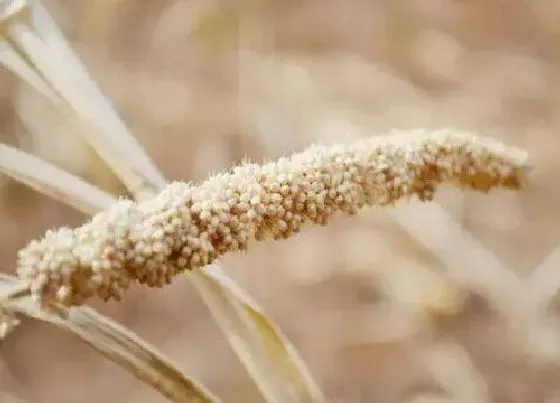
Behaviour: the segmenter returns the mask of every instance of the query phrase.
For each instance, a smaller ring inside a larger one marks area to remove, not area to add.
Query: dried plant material
[[[419,356],[434,379],[449,395],[453,397],[453,401],[459,403],[465,403],[478,402],[482,403],[491,401],[488,389],[480,373],[474,366],[466,350],[452,339],[440,341],[431,345],[420,347]]]
[[[3,30],[6,41],[18,54],[23,55],[28,65],[41,76],[63,101],[58,104],[66,110],[71,109],[81,121],[80,131],[90,143],[104,146],[95,147],[104,159],[110,161],[110,165],[120,167],[116,172],[127,186],[137,194],[151,193],[157,189],[153,187],[153,183],[164,184],[164,179],[140,145],[134,139],[112,106],[93,81],[82,64],[74,54],[63,36],[44,8],[39,0],[25,5],[29,15],[26,19],[13,19],[5,23]],[[37,77],[28,69],[20,76],[24,79],[30,77],[37,83]],[[19,74],[22,69],[15,69],[15,73]],[[121,157],[130,154],[128,158]]]
[[[547,311],[551,303],[558,294],[560,287],[560,270],[558,270],[560,263],[560,249],[558,246],[549,254],[535,270],[529,280],[527,287],[527,293],[523,295],[527,300],[527,304],[536,312],[540,311],[542,313]]]
[[[45,78],[61,95],[84,122],[104,122],[105,128],[94,123],[92,131],[89,127],[79,126],[88,141],[121,178],[137,199],[146,199],[151,197],[156,190],[164,186],[163,177],[148,158],[140,145],[126,129],[107,101],[91,81],[83,68],[68,47],[64,39],[42,6],[38,2],[32,11],[35,32],[29,31],[29,27],[25,25],[11,26],[9,33],[16,44],[29,54],[30,64],[38,69]],[[267,346],[260,343],[254,346],[249,343],[236,347],[238,354],[245,354],[245,362],[255,362],[254,368],[278,366],[278,383],[290,390],[289,384],[295,385],[295,393],[302,395],[309,391],[318,398],[313,401],[320,401],[319,394],[310,377],[304,377],[307,373],[295,350],[279,330],[272,323],[262,315],[260,328],[255,330],[266,340],[282,337],[280,341],[287,350],[279,357],[267,357]],[[258,311],[256,304],[249,305],[246,301],[237,301],[237,295],[226,288],[226,284],[202,271],[192,276],[195,287],[207,302],[212,313],[216,315],[223,310],[236,311],[246,315]],[[241,331],[247,338],[250,331],[247,323],[241,324],[237,318],[232,318],[220,325],[226,332]],[[253,373],[261,390],[268,384],[275,384],[275,379],[265,377],[257,372]],[[49,57],[56,53],[63,64],[58,71]],[[273,389],[274,401],[282,401],[285,391]],[[51,47],[50,56],[36,39],[35,34],[41,36],[44,43]],[[30,73],[21,77],[31,77],[39,90],[41,81]],[[290,374],[293,378],[284,383],[282,372]],[[225,298],[219,306],[211,306],[212,302],[221,298]],[[56,98],[52,98],[66,112],[66,106]],[[283,363],[294,366],[290,372],[283,367]],[[75,80],[68,80],[67,74],[75,74]],[[257,321],[248,316],[246,322]],[[85,94],[90,94],[90,98],[86,99]],[[263,351],[255,351],[262,347]],[[134,169],[129,166],[131,161]]]
[[[5,174],[53,198],[69,205],[87,214],[93,214],[109,207],[115,200],[112,196],[74,176],[48,163],[41,159],[6,145],[0,144],[0,172]]]
[[[463,290],[457,287],[450,279],[446,278],[424,266],[408,260],[403,260],[395,263],[395,267],[380,273],[381,279],[381,286],[388,298],[396,300],[400,304],[419,314],[428,313],[438,315],[453,315],[458,313],[462,310],[465,300],[465,296]]]
[[[38,1],[31,7],[32,29],[26,24],[10,26],[8,32],[12,42],[29,54],[29,64],[39,70],[49,84],[57,90],[77,115],[82,124],[77,126],[91,145],[123,181],[137,200],[150,199],[165,183],[163,177],[147,156],[141,146],[128,131],[114,110],[89,77],[83,67],[69,48],[65,40],[44,8]],[[320,396],[310,377],[306,377],[305,367],[301,361],[296,361],[298,355],[280,331],[273,326],[272,322],[263,316],[261,322],[269,326],[264,334],[265,325],[261,325],[262,337],[266,339],[278,338],[288,350],[280,357],[267,357],[267,346],[261,344],[253,346],[248,343],[234,347],[237,353],[246,357],[245,362],[255,362],[258,370],[265,362],[269,368],[278,365],[278,375],[282,377],[283,363],[287,362],[293,366],[291,375],[300,382],[289,380],[301,396],[306,392]],[[236,300],[237,295],[226,288],[225,284],[203,270],[193,275],[192,279],[196,289],[208,303],[213,314],[234,310],[249,315],[257,310],[256,305]],[[252,330],[243,328],[249,324],[240,322],[238,318],[231,318],[219,325],[227,332],[240,332],[247,334]],[[260,388],[268,384],[274,384],[276,380],[263,377],[258,371],[253,373]],[[65,112],[69,108],[53,96],[52,98]],[[277,394],[274,401],[284,401],[282,395]],[[19,74],[24,78],[28,76],[35,78],[32,74]],[[57,58],[61,64],[57,70],[56,66]],[[221,305],[212,305],[213,301],[219,301]],[[233,335],[228,333],[229,340],[233,340]],[[37,39],[37,35],[42,38],[42,44]],[[264,351],[257,351],[263,346]],[[248,317],[250,323],[254,318]],[[57,55],[53,60],[48,58]],[[69,80],[68,75],[75,77]]]
[[[0,65],[9,70],[17,74],[27,83],[36,90],[54,102],[61,102],[61,101],[57,94],[33,67],[28,62],[24,56],[18,53],[17,49],[14,49],[10,44],[6,42],[5,38],[0,33]]]
[[[9,27],[13,24],[29,23],[29,5],[27,0],[0,0],[0,65],[20,76],[23,80],[52,101],[56,103],[64,102],[45,78],[24,49],[17,45],[7,34]]]
[[[0,340],[1,340],[8,336],[21,322],[12,314],[0,308]]]
[[[11,278],[11,281],[0,281],[0,341],[6,337],[20,324],[20,320],[16,317],[15,313],[5,307],[6,302],[11,298],[18,295],[28,295],[28,288],[26,284],[17,278],[6,276],[6,278]]]
[[[224,211],[214,208],[215,199],[202,199],[200,209],[194,209],[197,202],[184,195],[191,189],[196,193],[200,187],[177,184],[171,186],[152,202],[137,204],[126,201],[120,202],[108,212],[99,214],[89,225],[91,232],[65,229],[51,233],[52,249],[44,239],[38,243],[40,257],[27,255],[40,262],[28,278],[36,297],[47,308],[59,303],[78,304],[95,293],[103,298],[119,297],[131,280],[159,286],[181,270],[200,267],[220,255],[246,246],[245,242],[239,242],[238,235],[251,239],[267,236],[285,238],[300,229],[292,229],[283,200],[277,205],[272,200],[266,200],[277,210],[253,217],[253,205],[246,210],[247,222],[242,222],[238,232],[232,231],[229,223],[212,223]],[[70,108],[81,120],[80,131],[122,179],[138,200],[147,200],[164,186],[163,178],[124,126],[108,102],[102,96],[69,48],[39,2],[30,4],[30,20],[7,27],[9,43],[29,54],[28,61],[60,95],[59,106]],[[267,367],[278,365],[286,356],[285,344],[281,350],[273,344],[262,350],[258,340],[264,336],[263,346],[267,346],[266,334],[269,322],[264,316],[252,315],[251,304],[235,293],[225,277],[214,277],[204,267],[191,276],[195,285],[232,342],[237,353],[247,357],[244,361],[269,401],[293,401],[296,395],[282,390],[283,380],[268,377],[284,376],[265,371]],[[416,189],[417,183],[398,184],[393,190],[375,192],[388,195],[386,204],[404,196],[415,195],[428,201],[433,195],[433,186],[441,179],[461,183],[479,190],[487,190],[495,185],[516,188],[520,183],[493,183],[485,173],[481,176],[468,172],[464,178],[442,176],[427,169],[420,181],[422,189]],[[186,205],[188,223],[181,222],[179,227],[196,233],[178,238],[175,229],[170,237],[165,226],[160,224],[170,218],[165,215],[177,206],[164,206],[166,191],[168,196],[174,192]],[[302,222],[322,224],[321,217],[337,210],[355,213],[346,200],[327,211],[308,211],[306,198]],[[126,234],[118,239],[130,244],[135,250],[128,256],[129,248],[109,239],[108,233],[118,233],[123,227]],[[121,213],[139,218],[136,224],[120,226]],[[163,215],[147,223],[148,211]],[[265,188],[264,195],[269,196],[282,193]],[[234,211],[232,216],[240,221],[244,211]],[[83,245],[74,243],[74,237],[82,237]],[[97,221],[98,226],[92,224],[100,215],[109,219]],[[236,206],[242,205],[244,199],[234,199]],[[266,320],[266,326],[256,326],[261,319]],[[206,186],[205,191],[212,195],[213,188]],[[244,309],[243,314],[226,314]],[[69,241],[60,249],[59,241]],[[274,358],[273,351],[284,351]],[[182,267],[175,267],[178,262],[186,262]],[[272,328],[271,335],[278,335],[278,331]],[[488,170],[501,172],[498,166]],[[70,81],[76,88],[67,88]],[[515,166],[516,158],[509,160]]]
[[[131,281],[157,287],[168,284],[177,273],[200,268],[211,263],[219,256],[247,248],[249,241],[268,238],[281,239],[295,235],[307,224],[326,224],[336,212],[355,214],[365,205],[387,205],[415,195],[421,200],[432,200],[437,184],[446,181],[486,192],[493,187],[516,189],[521,185],[520,171],[525,157],[520,150],[465,134],[442,131],[431,134],[416,132],[364,140],[347,146],[313,147],[302,153],[266,165],[246,164],[214,177],[199,185],[172,183],[155,199],[139,204],[128,201],[121,201],[79,228],[48,231],[43,239],[32,242],[19,253],[18,274],[28,281],[34,296],[41,301],[55,300],[66,305],[77,305],[94,295],[104,299],[121,299]]]
[[[13,114],[20,124],[20,130],[24,130],[26,135],[22,140],[26,145],[26,152],[47,160],[66,172],[78,175],[98,186],[114,194],[122,193],[122,188],[118,179],[83,138],[75,135],[76,128],[68,117],[64,115],[58,106],[48,99],[38,96],[34,89],[20,86],[11,98],[11,102]],[[110,186],[111,182],[117,186]]]
[[[0,0],[0,23],[9,23],[10,18],[11,19],[20,17],[26,10],[27,4],[27,0]]]
[[[22,292],[22,282],[17,278],[5,275],[0,275],[0,289],[5,290],[12,287],[13,292],[8,294],[2,292],[2,305],[6,310],[23,314],[44,321],[49,322],[75,334],[105,356],[128,370],[138,378],[153,387],[172,401],[177,403],[210,402],[221,402],[213,396],[202,386],[195,381],[186,377],[160,354],[156,349],[123,327],[113,322],[90,308],[84,307],[70,309],[55,305],[40,309],[28,293]]]
[[[8,335],[20,322],[15,313],[22,313],[37,319],[50,322],[77,335],[104,355],[129,371],[175,402],[220,402],[195,381],[186,377],[151,346],[127,330],[89,308],[75,308],[71,311],[65,308],[51,306],[40,309],[29,295],[27,284],[16,278],[0,274],[0,340]],[[62,171],[42,160],[7,146],[0,145],[0,169],[16,179],[27,184],[88,214],[92,214],[105,208],[116,201],[112,196],[72,175]]]
[[[512,311],[508,317],[509,334],[513,345],[525,352],[530,352],[533,357],[545,362],[556,362],[560,357],[560,319],[551,313],[551,303],[557,295],[560,284],[560,277],[558,273],[558,263],[560,259],[560,248],[555,248],[534,271],[527,281],[520,284],[520,289],[523,288],[523,292],[517,295],[519,308]]]
[[[215,317],[224,317],[224,313],[227,319],[218,322],[230,340],[250,340],[236,347],[236,352],[244,351],[242,359],[252,368],[256,369],[252,374],[260,388],[270,401],[309,401],[320,402],[324,400],[319,389],[314,383],[297,351],[277,326],[263,314],[259,307],[230,279],[220,272],[218,267],[214,267],[211,274],[208,270],[192,273],[191,279]],[[105,208],[116,201],[109,195],[75,177],[56,168],[38,158],[19,152],[18,157],[22,156],[13,167],[21,171],[23,165],[31,168],[40,167],[47,177],[38,176],[35,180],[41,189],[50,178],[60,178],[62,174],[67,180],[53,183],[53,186],[59,186],[61,195],[76,193],[83,205],[82,211],[92,214]],[[0,316],[0,323],[13,329],[12,322],[13,318],[6,316],[5,321]],[[236,312],[237,316],[227,318],[227,313]],[[294,400],[284,400],[285,396],[299,397]],[[15,178],[21,181],[26,178],[16,174]],[[241,336],[237,339],[234,335]],[[16,152],[10,148],[10,152]]]
[[[511,316],[507,318],[508,341],[513,351],[524,358],[540,364],[549,363],[549,364],[556,363],[560,358],[560,333],[558,330],[560,327],[560,319],[545,312],[533,310],[534,306],[526,305],[518,312],[514,312]]]
[[[523,286],[518,277],[503,264],[500,259],[493,254],[473,236],[459,226],[442,207],[434,203],[426,206],[401,205],[395,210],[394,215],[397,220],[410,234],[413,238],[436,255],[446,267],[449,275],[463,287],[473,291],[479,292],[486,296],[495,309],[506,317],[520,308],[520,295],[523,295]],[[432,231],[435,226],[439,231]]]
[[[550,260],[548,258],[529,280],[528,286],[498,258],[473,236],[463,229],[437,204],[423,206],[401,205],[395,212],[395,219],[422,245],[429,249],[440,259],[447,269],[449,276],[461,286],[471,291],[483,294],[501,316],[507,320],[509,341],[523,354],[544,362],[557,361],[560,357],[560,334],[556,321],[551,319],[546,312],[547,302],[554,293],[557,275],[551,274]],[[437,227],[439,231],[433,231],[432,227]],[[554,260],[554,254],[551,254],[550,259]],[[542,295],[536,290],[541,289]],[[549,276],[549,281],[544,280]]]
[[[219,266],[213,266],[206,269],[204,276],[194,273],[192,279],[204,300],[234,348],[234,350],[248,370],[267,402],[322,402],[326,401],[292,343],[287,339],[279,327],[274,324],[237,284],[223,274]]]

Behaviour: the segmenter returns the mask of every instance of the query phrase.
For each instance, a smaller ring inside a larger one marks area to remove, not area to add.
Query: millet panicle
[[[414,196],[423,201],[432,200],[437,183],[447,182],[486,192],[495,186],[514,190],[520,187],[525,158],[522,150],[470,134],[443,130],[430,133],[419,131],[389,134],[345,145],[313,146],[302,152],[264,165],[246,163],[198,184],[171,183],[154,199],[140,203],[122,199],[107,211],[99,213],[81,227],[73,229],[65,228],[47,232],[43,238],[32,242],[19,252],[17,271],[19,276],[27,281],[33,295],[42,302],[54,301],[68,306],[81,304],[88,298],[96,295],[104,300],[122,298],[125,291],[133,281],[153,287],[160,287],[171,282],[172,278],[183,271],[201,268],[227,253],[247,249],[249,242],[255,240],[289,238],[311,223],[325,225],[336,212],[354,214],[367,205],[390,205],[404,198]]]

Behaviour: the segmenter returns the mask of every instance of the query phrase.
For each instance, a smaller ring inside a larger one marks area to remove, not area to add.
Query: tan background
[[[484,196],[444,189],[439,199],[453,216],[514,272],[525,279],[560,242],[558,166],[560,117],[560,2],[551,0],[294,0],[74,1],[50,0],[45,3],[101,87],[169,180],[199,180],[247,156],[258,161],[301,149],[310,143],[339,141],[379,134],[388,129],[453,127],[472,130],[527,148],[535,165],[529,186],[521,195],[499,192]],[[331,402],[341,402],[484,401],[501,403],[558,402],[560,369],[554,356],[531,359],[512,343],[503,317],[492,313],[485,298],[459,284],[435,252],[417,244],[386,209],[370,209],[356,218],[337,218],[330,227],[310,230],[290,241],[255,245],[247,254],[228,256],[224,261],[233,276],[275,319],[301,352]],[[0,387],[26,402],[161,402],[163,398],[71,336],[48,325],[27,321],[0,345]],[[161,291],[134,289],[122,304],[94,304],[97,308],[133,329],[172,358],[184,371],[205,383],[227,402],[259,402],[261,398],[187,280],[183,277]],[[34,153],[109,190],[124,193],[115,180],[46,102],[7,72],[0,71],[0,139]],[[48,228],[81,223],[85,217],[4,177],[0,177],[0,260],[3,271],[12,273],[17,250]]]

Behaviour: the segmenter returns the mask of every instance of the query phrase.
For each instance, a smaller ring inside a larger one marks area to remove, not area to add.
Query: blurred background
[[[46,5],[102,89],[169,180],[200,180],[246,158],[259,162],[297,151],[313,143],[345,142],[395,129],[466,129],[527,149],[533,164],[527,189],[517,194],[495,190],[488,196],[443,188],[437,199],[458,230],[414,202],[411,207],[432,234],[446,234],[435,249],[418,241],[398,209],[371,208],[354,218],[337,217],[329,227],[312,229],[288,241],[255,244],[247,253],[224,258],[230,274],[256,299],[296,345],[331,402],[488,402],[505,403],[560,402],[560,343],[556,344],[557,327],[524,320],[511,327],[518,305],[497,313],[488,295],[523,296],[511,286],[516,280],[528,295],[539,295],[540,287],[555,285],[555,259],[546,259],[560,243],[559,228],[560,74],[560,3],[556,0],[168,0],[150,1],[116,0],[77,1],[47,0]],[[27,403],[164,402],[162,397],[70,335],[54,327],[28,320],[0,344],[0,388]],[[182,370],[200,380],[227,402],[262,402],[261,397],[186,278],[178,278],[172,286],[159,290],[132,289],[123,303],[93,303],[100,311],[125,324],[168,355]],[[0,71],[0,140],[33,153],[112,192],[125,195],[125,189],[47,101],[6,71]],[[49,228],[80,225],[87,217],[0,175],[0,270],[13,274],[17,250]],[[482,244],[506,269],[469,257],[468,250],[480,251]],[[549,297],[548,316],[556,318],[555,288]],[[544,261],[548,265],[535,282],[531,279]],[[463,239],[464,232],[480,241],[479,247]],[[477,281],[465,280],[469,273],[489,279]]]

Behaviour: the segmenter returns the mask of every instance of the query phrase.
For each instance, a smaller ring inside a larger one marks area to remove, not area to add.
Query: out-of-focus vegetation
[[[557,188],[560,117],[560,3],[551,0],[385,1],[380,0],[266,1],[213,1],[189,0],[72,2],[51,0],[45,2],[98,83],[169,179],[199,180],[246,157],[256,160],[275,158],[314,142],[342,141],[381,133],[388,129],[454,127],[473,130],[527,148],[534,162],[530,185],[523,194],[495,193],[490,197],[445,190],[438,199],[451,216],[501,260],[509,272],[521,277],[525,291],[535,293],[555,280],[544,275],[532,282],[530,278],[560,240],[556,210],[560,195]],[[457,259],[464,271],[495,274],[492,285],[508,287],[507,276],[466,257],[460,237],[443,237],[438,250],[423,245],[402,224],[401,215],[377,208],[350,219],[340,219],[331,227],[312,230],[286,242],[256,245],[250,253],[226,258],[231,274],[267,309],[297,346],[331,401],[351,402],[554,402],[558,397],[558,357],[545,327],[522,333],[508,325],[508,313],[495,313],[481,291],[457,275]],[[161,397],[66,334],[37,323],[25,323],[1,344],[0,387],[27,402],[161,401]],[[96,304],[97,308],[131,327],[229,402],[260,402],[259,394],[185,279],[161,290],[134,290],[122,304]],[[55,108],[4,70],[0,74],[0,139],[36,154],[111,191],[125,192],[97,156],[73,135]],[[6,178],[0,176],[0,259],[6,272],[14,269],[16,251],[47,228],[80,223],[85,217]],[[431,232],[449,234],[450,229],[434,218]]]

